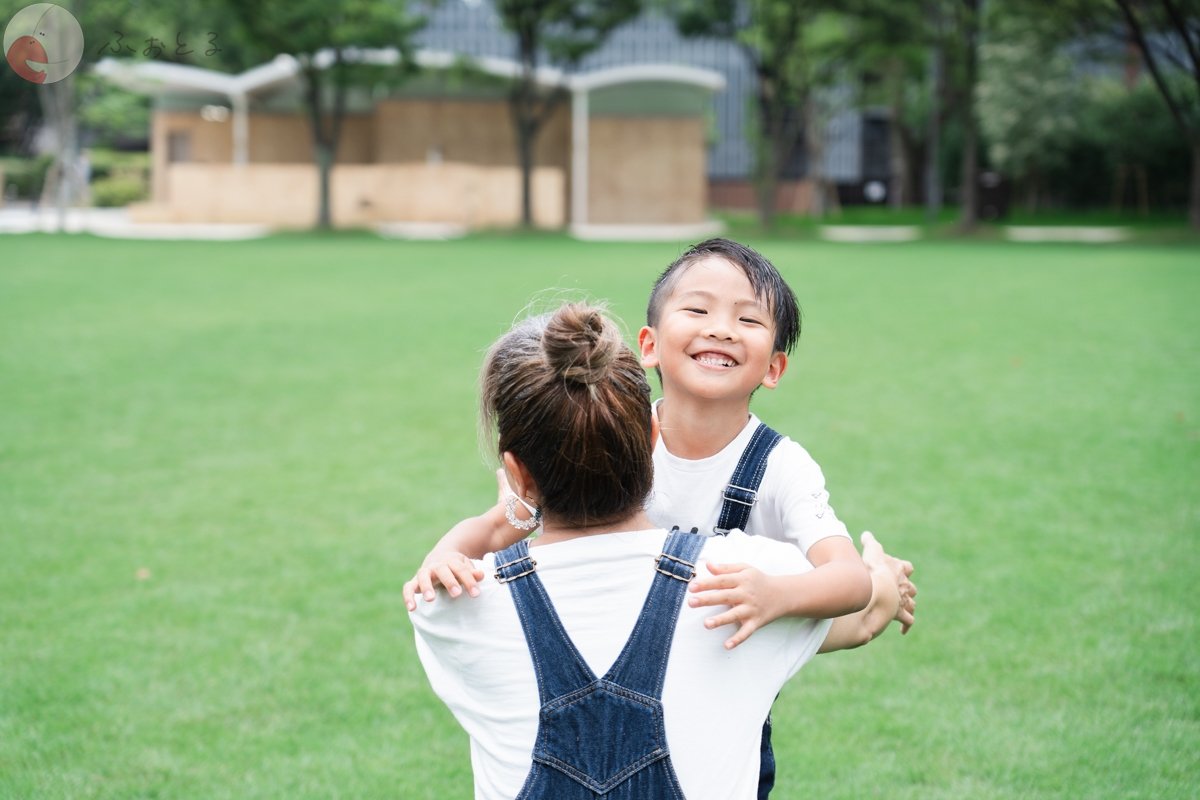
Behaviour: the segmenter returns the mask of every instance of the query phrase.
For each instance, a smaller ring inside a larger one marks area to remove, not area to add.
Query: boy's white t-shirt
[[[748,800],[756,796],[759,776],[761,727],[782,684],[814,655],[828,632],[830,621],[781,617],[730,652],[722,645],[735,628],[706,629],[702,621],[722,609],[689,607],[684,599],[666,672],[662,701],[667,742],[683,793],[690,800]],[[486,575],[478,598],[450,599],[444,592],[431,604],[418,597],[418,608],[410,616],[416,632],[417,651],[434,690],[469,734],[476,800],[510,800],[517,795],[529,771],[538,722],[539,701],[532,661],[509,590],[494,580],[494,557],[490,554],[479,563]],[[656,530],[590,536],[531,548],[539,575],[569,636],[597,677],[606,673],[627,641],[655,574],[653,559],[661,553],[667,532]],[[747,562],[770,574],[802,573],[812,569],[796,547],[736,532],[707,540],[697,564],[698,574],[707,575],[703,562]],[[620,732],[597,730],[596,737],[614,737]]]
[[[805,555],[813,543],[830,536],[850,537],[846,528],[829,505],[823,474],[817,464],[802,446],[785,436],[769,454],[767,466],[747,527],[748,533],[795,544]],[[738,436],[718,453],[707,458],[694,460],[680,458],[670,453],[660,437],[653,452],[654,477],[653,488],[646,510],[653,523],[668,529],[676,526],[685,531],[695,527],[699,533],[711,536],[719,520],[724,491],[744,450],[761,421],[751,413],[747,424]]]

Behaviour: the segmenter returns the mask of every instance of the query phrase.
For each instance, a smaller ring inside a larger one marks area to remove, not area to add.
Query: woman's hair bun
[[[621,334],[614,324],[596,307],[579,303],[571,303],[561,307],[552,315],[543,333],[542,344],[550,367],[566,381],[587,385],[596,384],[609,374],[613,361],[620,351],[622,344]]]

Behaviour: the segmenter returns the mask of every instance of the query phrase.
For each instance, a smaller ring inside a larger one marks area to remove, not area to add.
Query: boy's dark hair
[[[799,337],[801,328],[801,314],[795,295],[775,266],[761,254],[749,247],[724,238],[713,238],[694,245],[686,251],[661,274],[654,284],[647,307],[647,324],[652,327],[657,326],[663,303],[673,290],[678,277],[689,267],[706,258],[713,257],[723,258],[741,269],[749,281],[757,299],[765,301],[772,315],[775,328],[774,350],[790,354]]]

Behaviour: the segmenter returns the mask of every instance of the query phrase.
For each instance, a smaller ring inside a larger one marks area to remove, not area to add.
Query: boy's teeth
[[[708,354],[702,354],[695,357],[700,362],[707,365],[716,366],[732,367],[736,365],[732,359]]]

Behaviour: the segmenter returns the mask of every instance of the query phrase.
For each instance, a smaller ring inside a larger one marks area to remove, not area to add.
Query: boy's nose
[[[711,319],[703,334],[708,338],[726,340],[733,340],[735,336],[734,328],[723,321],[716,319]]]

